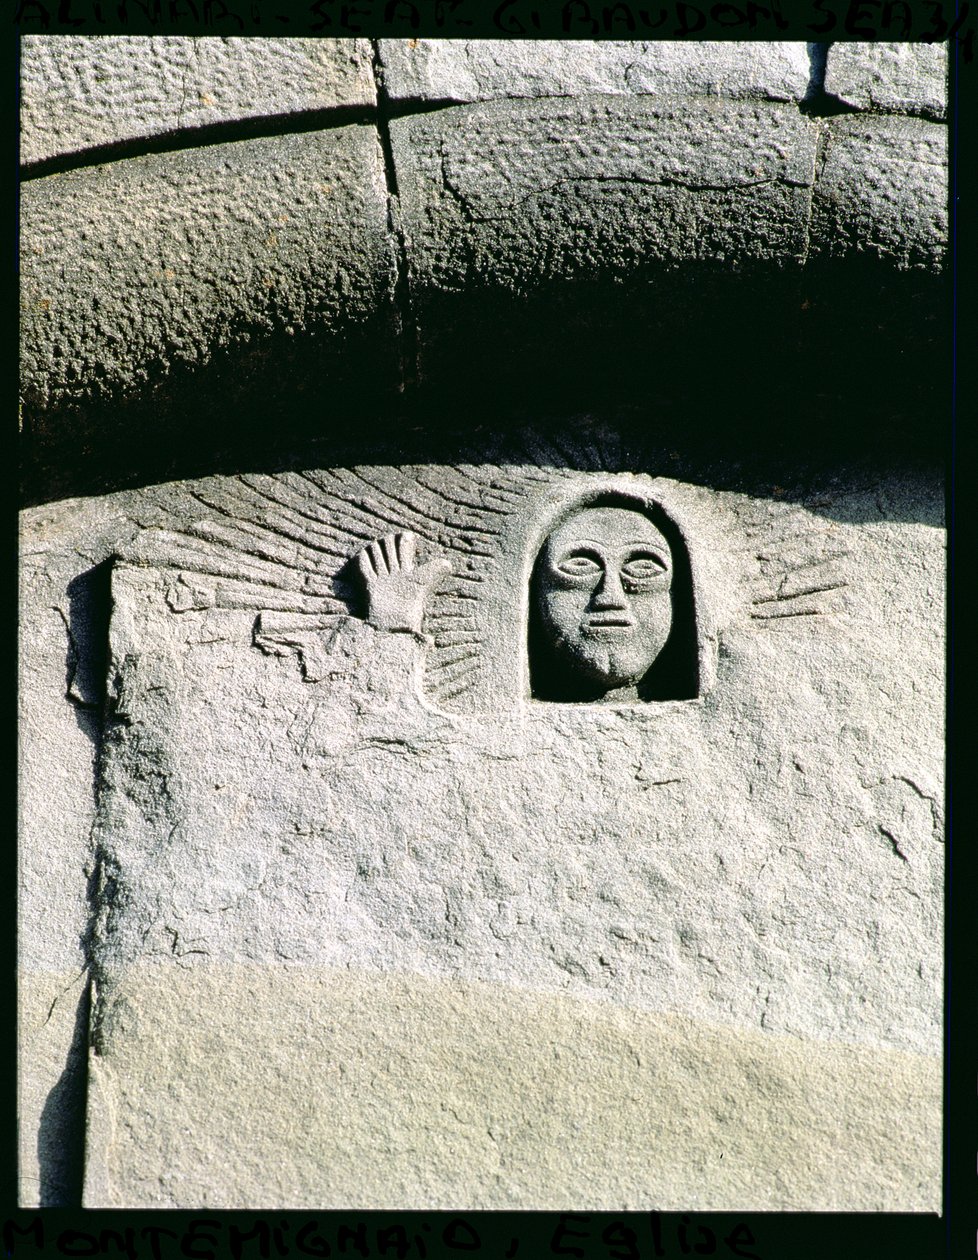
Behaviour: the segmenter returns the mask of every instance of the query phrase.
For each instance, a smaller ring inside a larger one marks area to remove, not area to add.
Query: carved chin
[[[605,645],[593,642],[569,644],[562,645],[579,673],[593,683],[601,685],[609,689],[626,686],[636,683],[645,675],[651,663],[648,655],[635,647]]]

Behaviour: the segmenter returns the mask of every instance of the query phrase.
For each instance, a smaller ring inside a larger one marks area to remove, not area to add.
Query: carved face
[[[544,544],[538,564],[535,596],[541,625],[557,657],[600,692],[635,685],[649,669],[668,640],[672,622],[672,559],[668,541],[643,513],[625,508],[597,507],[580,510],[554,529]]]

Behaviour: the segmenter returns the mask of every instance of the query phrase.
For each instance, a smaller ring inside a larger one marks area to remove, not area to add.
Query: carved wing
[[[846,605],[845,589],[848,584],[845,560],[850,553],[842,540],[843,532],[835,522],[815,514],[802,505],[771,500],[750,500],[747,509],[739,514],[745,540],[740,549],[747,559],[749,616],[756,621],[771,622],[787,618],[817,616],[842,610]]]
[[[328,633],[338,617],[364,615],[363,586],[351,562],[369,544],[396,531],[411,531],[419,540],[419,561],[441,554],[451,562],[451,572],[436,582],[422,624],[432,643],[426,657],[425,689],[432,699],[451,708],[474,686],[486,651],[487,619],[477,613],[488,583],[499,577],[500,556],[519,534],[515,525],[527,501],[584,472],[652,471],[662,456],[625,447],[620,436],[591,427],[584,433],[547,437],[527,429],[494,460],[491,440],[484,445],[486,462],[445,465],[360,465],[347,469],[290,471],[213,477],[146,491],[147,513],[125,559],[174,571],[168,599],[175,611],[216,607],[254,611],[256,642],[266,650],[290,652],[303,635]],[[747,576],[746,613],[759,623],[819,614],[837,609],[845,581],[840,532],[833,523],[796,504],[743,497],[737,511]]]
[[[435,700],[446,700],[465,691],[479,662],[481,636],[471,612],[480,585],[493,565],[506,518],[517,510],[530,486],[546,475],[539,471],[460,464],[456,466],[360,466],[349,469],[233,475],[147,492],[153,510],[124,557],[130,562],[174,570],[168,599],[176,611],[214,607],[255,611],[260,645],[273,652],[277,642],[288,652],[297,636],[326,628],[331,618],[362,613],[362,590],[348,563],[373,541],[396,530],[411,531],[420,540],[422,553],[447,555],[453,569],[435,588],[424,624],[433,644],[427,660],[427,687]]]

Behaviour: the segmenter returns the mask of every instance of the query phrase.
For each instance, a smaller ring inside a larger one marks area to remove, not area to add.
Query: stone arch
[[[763,347],[773,371],[802,346],[804,360],[822,361],[855,336],[874,389],[923,352],[940,302],[946,242],[946,127],[941,120],[944,53],[918,46],[913,57],[927,57],[928,99],[830,112],[802,44],[707,48],[656,44],[574,44],[575,68],[541,58],[526,88],[523,63],[460,40],[410,51],[384,40],[376,51],[386,77],[374,83],[369,41],[41,39],[25,41],[26,175],[22,191],[22,382],[25,480],[31,501],[274,462],[327,435],[342,439],[357,407],[385,414],[399,431],[414,399],[425,417],[470,390],[473,407],[496,378],[510,372],[514,396],[593,375],[610,394],[629,380],[638,395],[653,382],[642,367],[651,346],[659,377],[686,351],[715,361],[704,388],[757,351],[754,312],[764,309]],[[175,65],[201,72],[189,43],[207,45],[206,73],[237,84],[244,64],[266,93],[258,102],[226,95],[228,117],[198,131],[207,109],[185,116]],[[145,124],[100,95],[102,82],[142,84],[156,103]],[[295,84],[323,83],[321,61],[336,80],[331,94],[312,96],[290,133]],[[828,53],[831,90],[847,100],[842,45]],[[460,91],[447,63],[479,67],[477,90]],[[848,332],[854,284],[874,309]],[[403,108],[419,95],[441,104],[418,114]],[[110,76],[88,73],[92,57],[109,58]],[[452,91],[435,91],[424,75],[446,74]],[[919,316],[910,327],[901,314],[910,300]]]
[[[51,1159],[36,1178],[31,1144],[42,1131],[46,1152],[82,1149],[65,1098],[83,1077],[66,1073],[41,1121],[35,1100],[54,1084],[69,1043],[71,1074],[86,1055],[85,1021],[63,1018],[80,966],[92,816],[91,757],[71,737],[103,709],[83,618],[58,621],[65,585],[85,565],[101,564],[153,508],[137,501],[56,500],[184,477],[375,458],[366,441],[346,455],[350,426],[391,408],[402,454],[413,423],[482,411],[501,426],[515,422],[482,402],[482,377],[520,355],[533,391],[514,389],[522,415],[588,409],[565,383],[567,365],[594,368],[611,401],[629,365],[650,417],[675,417],[676,438],[649,422],[667,453],[705,413],[715,442],[731,433],[739,452],[758,453],[743,417],[769,407],[773,440],[819,447],[833,418],[847,440],[869,430],[853,386],[864,377],[888,447],[893,428],[883,384],[932,442],[939,408],[918,406],[931,364],[942,356],[946,211],[945,45],[835,45],[810,80],[805,45],[576,43],[567,59],[508,57],[488,40],[481,66],[471,41],[444,41],[428,52],[449,62],[450,93],[397,63],[412,58],[396,41],[315,41],[316,71],[308,81],[287,65],[303,41],[82,39],[36,41],[50,75],[26,69],[21,312],[24,457],[28,502],[55,503],[27,514],[33,551],[25,572],[25,848],[33,875],[21,903],[25,1024],[43,1031],[28,1054],[21,1120],[23,1203],[69,1204],[74,1194]],[[447,707],[464,714],[520,710],[529,571],[550,520],[602,480],[585,473],[532,486],[525,511],[510,522],[477,603],[482,648],[474,686]],[[612,480],[612,494],[648,494],[677,525],[689,550],[699,696],[712,686],[716,641],[709,626],[716,583],[702,581],[704,538],[667,482],[627,476]],[[906,856],[874,818],[865,850],[846,845],[844,878],[836,873],[837,832],[810,839],[827,872],[803,891],[855,887],[851,863],[885,836],[907,877],[927,868],[927,844]],[[212,56],[229,58],[221,77],[239,84],[238,57],[287,71],[256,76],[263,93],[216,119],[196,70]],[[887,792],[912,792],[914,806],[937,815],[941,790],[904,763],[922,725],[909,710]],[[891,1010],[904,1035],[940,1004],[927,987],[939,972],[939,952],[908,1006],[897,983],[878,989],[877,1031]],[[917,1160],[877,1190],[878,1150],[866,1202],[931,1208],[940,1198],[934,1172],[923,1200]],[[746,328],[762,361],[741,389],[716,353]],[[149,139],[132,88],[154,94],[152,65],[175,93]],[[324,100],[320,55],[338,74],[357,44],[356,89]],[[675,347],[661,332],[674,329],[695,374],[653,397]],[[690,698],[610,717],[649,726]],[[118,54],[118,74],[87,74],[92,49]],[[634,335],[624,350],[601,337],[608,316]],[[31,83],[51,82],[55,101],[30,114]],[[775,475],[754,482],[763,498],[786,493]],[[458,92],[458,65],[473,70],[474,90]],[[682,470],[657,457],[621,467]],[[54,118],[53,145],[42,143],[38,120]],[[802,598],[790,585],[758,603]],[[766,384],[780,366],[784,398]],[[84,92],[69,91],[75,58]],[[592,727],[590,712],[558,718]],[[283,430],[281,447],[256,441]],[[802,819],[823,812],[806,797]],[[714,380],[717,408],[702,402]],[[861,764],[855,806],[866,796]],[[309,80],[317,95],[295,99]]]

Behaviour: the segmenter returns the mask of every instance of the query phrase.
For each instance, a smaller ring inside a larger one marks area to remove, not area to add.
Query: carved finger
[[[416,536],[410,531],[400,532],[395,537],[395,542],[398,560],[402,569],[406,571],[414,570],[416,551]]]
[[[365,582],[370,583],[377,575],[377,569],[372,554],[372,544],[359,552],[355,559],[356,568]]]
[[[380,541],[375,541],[370,544],[368,549],[370,554],[371,559],[378,577],[383,577],[389,570],[386,560],[385,554],[382,548]]]
[[[446,557],[436,557],[427,562],[417,570],[419,577],[422,577],[426,585],[431,586],[441,577],[452,571],[452,565]]]
[[[389,535],[379,540],[379,546],[383,559],[385,565],[388,572],[394,572],[398,566],[397,561],[395,541],[395,536]]]

